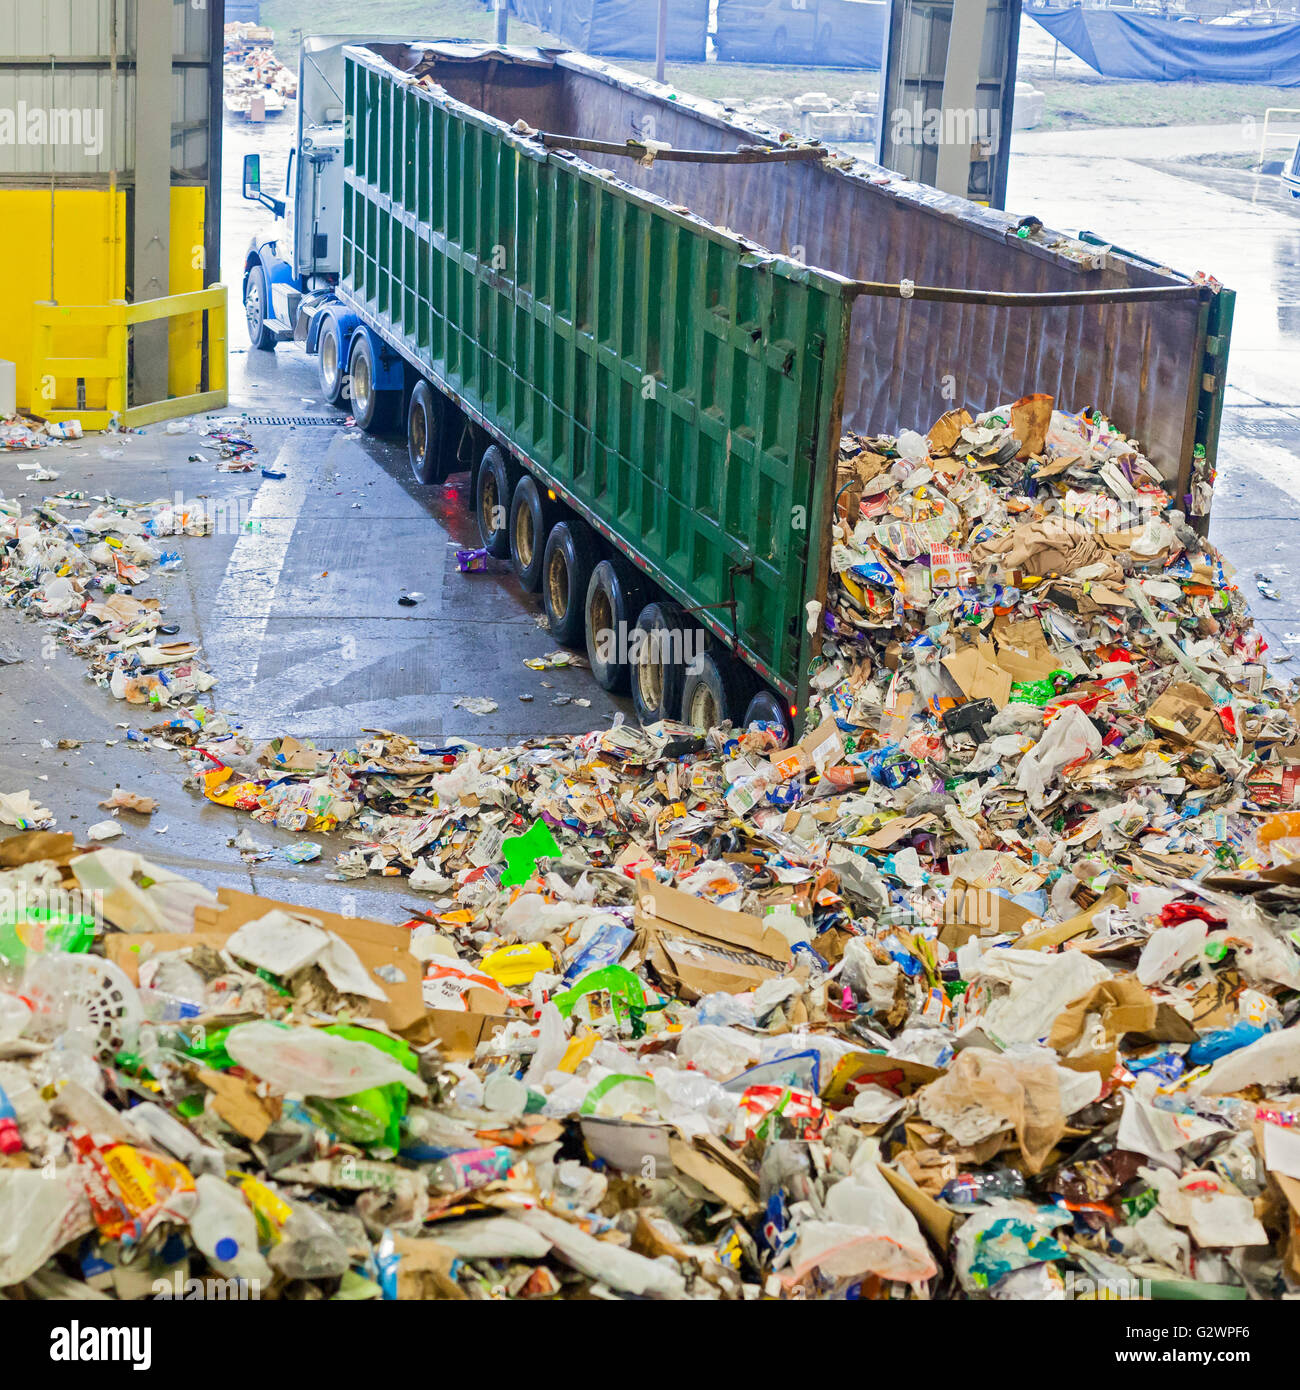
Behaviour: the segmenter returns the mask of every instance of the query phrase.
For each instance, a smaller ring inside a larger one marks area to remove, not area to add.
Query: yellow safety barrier
[[[225,406],[228,402],[227,347],[227,287],[218,285],[205,289],[132,304],[120,301],[100,306],[67,306],[41,302],[34,305],[34,345],[31,371],[30,414],[52,421],[79,420],[85,429],[105,429],[116,416],[120,425],[133,427]],[[128,405],[129,331],[135,325],[202,312],[207,326],[207,389],[154,402]],[[60,381],[105,381],[105,409],[53,408]],[[55,356],[54,335],[59,330],[103,329],[106,345],[102,356]]]

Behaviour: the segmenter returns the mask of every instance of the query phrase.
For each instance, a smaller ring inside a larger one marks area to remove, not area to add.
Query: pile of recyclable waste
[[[50,619],[58,640],[88,662],[88,674],[120,700],[160,708],[212,689],[217,681],[203,664],[197,643],[178,637],[179,627],[166,622],[161,599],[136,592],[153,578],[181,568],[181,552],[168,548],[176,537],[210,535],[214,523],[201,501],[191,505],[163,499],[143,504],[111,496],[91,497],[79,489],[48,496],[29,513],[20,500],[0,499],[0,544],[5,548],[0,577],[0,602],[36,618]]]
[[[802,737],[772,726],[699,730],[668,722],[490,748],[371,732],[351,750],[320,749],[291,735],[256,741],[186,691],[149,735],[182,749],[197,793],[248,818],[234,842],[248,856],[267,852],[254,825],[345,837],[332,877],[400,876],[418,900],[396,924],[204,887],[130,852],[29,828],[0,845],[0,1288],[11,1296],[203,1297],[326,1298],[1274,1299],[1300,1290],[1300,743],[1291,689],[1269,670],[1241,591],[1136,444],[1092,411],[1070,416],[1039,395],[978,416],[952,411],[929,432],[842,442],[825,607],[808,614],[821,640]]]

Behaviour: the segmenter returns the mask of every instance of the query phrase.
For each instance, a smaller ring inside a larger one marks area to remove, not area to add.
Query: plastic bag
[[[992,1203],[986,1210],[974,1212],[957,1232],[954,1263],[960,1284],[969,1293],[988,1292],[1016,1271],[1069,1257],[1053,1234],[1056,1228],[1070,1223],[1070,1215],[1053,1207],[1038,1207],[1027,1201],[1009,1200]]]
[[[1060,1100],[1060,1087],[1055,1066],[1045,1060],[1016,1058],[973,1047],[962,1050],[946,1073],[920,1091],[919,1113],[923,1118],[947,1131],[960,1145],[973,1145],[1006,1129],[1013,1129],[1029,1173],[1038,1173],[1066,1128]]]
[[[38,1169],[0,1168],[0,1288],[21,1283],[70,1241],[94,1228],[84,1186],[89,1170],[79,1164],[56,1170],[52,1177]]]
[[[1071,763],[1095,755],[1102,746],[1101,737],[1087,716],[1077,705],[1067,705],[1052,721],[1037,744],[1024,755],[1017,770],[1017,789],[1029,793],[1030,804],[1037,810],[1046,803],[1046,788],[1059,771]]]
[[[284,1027],[266,1020],[238,1025],[226,1036],[225,1047],[232,1059],[279,1090],[327,1098],[338,1098],[398,1082],[420,1096],[428,1093],[422,1080],[376,1047],[306,1027]]]
[[[635,1295],[674,1299],[685,1297],[685,1281],[675,1269],[606,1241],[598,1240],[553,1214],[534,1208],[520,1213],[519,1219],[547,1238],[564,1259],[590,1277],[601,1281],[618,1291]]]
[[[982,977],[1004,978],[1003,971],[1009,970],[1013,981],[1010,994],[994,1000],[986,1010],[981,1024],[998,1044],[1034,1042],[1047,1036],[1056,1017],[1073,1001],[1088,993],[1094,985],[1107,979],[1110,973],[1101,963],[1079,952],[1066,952],[1053,956],[1009,949],[983,953],[977,967]]]
[[[1158,928],[1143,948],[1135,972],[1140,983],[1149,986],[1170,977],[1202,955],[1208,931],[1207,923],[1196,919],[1190,919],[1178,925]]]
[[[702,1024],[683,1032],[678,1044],[677,1055],[680,1062],[693,1064],[696,1068],[716,1080],[724,1081],[744,1070],[758,1060],[758,1041],[733,1028]]]

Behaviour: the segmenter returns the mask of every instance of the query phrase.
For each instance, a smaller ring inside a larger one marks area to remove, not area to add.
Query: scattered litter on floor
[[[157,641],[159,634],[179,629],[163,624],[161,600],[136,593],[155,571],[172,571],[180,564],[180,552],[161,550],[155,542],[164,537],[205,536],[212,532],[215,520],[202,499],[179,505],[176,499],[139,503],[106,495],[93,497],[78,489],[48,496],[28,514],[19,502],[0,498],[0,538],[12,546],[0,576],[0,600],[34,618],[52,619],[61,644],[88,661],[90,678],[128,702],[161,707],[212,689],[216,679],[203,667],[196,643]]]
[[[481,716],[495,712],[498,708],[497,702],[488,697],[464,696],[458,696],[453,701],[453,707],[465,710],[470,713]]]
[[[543,670],[572,668],[589,669],[589,663],[585,655],[562,649],[557,649],[539,658],[524,659],[523,664],[530,669],[539,671]]]
[[[101,808],[113,810],[127,810],[149,816],[159,807],[156,799],[118,787],[116,787],[109,798],[98,803]]]
[[[457,568],[462,573],[507,573],[511,569],[509,562],[495,557],[485,548],[469,549],[456,549]]]

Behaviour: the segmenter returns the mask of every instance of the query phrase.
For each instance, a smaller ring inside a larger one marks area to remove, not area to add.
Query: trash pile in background
[[[364,1298],[1275,1298],[1300,1289],[1300,825],[1296,715],[1220,557],[1190,529],[1138,449],[1095,415],[1067,416],[1036,396],[978,418],[954,411],[925,436],[845,440],[836,488],[836,532],[808,732],[791,747],[776,729],[613,728],[508,747],[434,746],[375,730],[353,750],[320,750],[289,736],[256,743],[189,697],[149,734],[183,748],[206,798],[293,833],[344,833],[336,876],[403,875],[424,904],[399,926],[201,887],[130,853],[39,830],[0,842],[0,901],[57,903],[0,923],[0,1227],[0,1281],[33,1295],[177,1296],[190,1280],[230,1280],[250,1296]],[[270,852],[245,825],[233,843],[248,855]]]
[[[279,61],[274,52],[274,32],[265,26],[233,20],[225,25],[223,74],[224,100],[227,111],[251,120],[260,120],[281,114],[297,95],[297,74]]]

